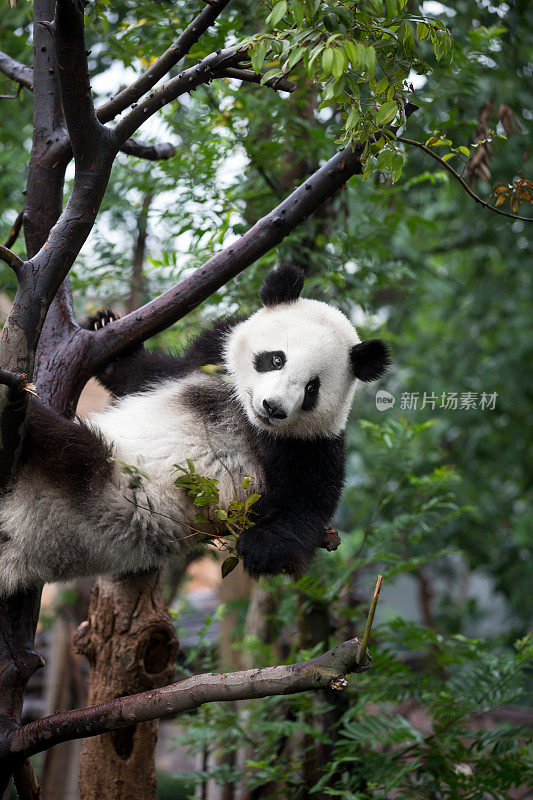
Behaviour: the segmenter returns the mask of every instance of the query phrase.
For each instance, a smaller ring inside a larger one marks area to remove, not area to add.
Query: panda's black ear
[[[352,347],[350,354],[350,358],[354,375],[355,377],[364,382],[370,382],[376,380],[384,375],[391,363],[389,348],[381,339],[372,339],[360,343]]]
[[[289,303],[297,300],[299,297],[304,284],[305,276],[303,269],[294,265],[288,265],[273,269],[267,275],[263,283],[259,293],[260,298],[265,306],[272,306],[281,303]]]

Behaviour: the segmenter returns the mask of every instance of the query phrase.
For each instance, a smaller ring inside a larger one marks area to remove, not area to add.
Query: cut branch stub
[[[0,50],[0,71],[13,81],[31,90],[33,89],[33,73],[32,68],[25,65],[12,58]]]
[[[18,277],[24,265],[24,261],[7,247],[4,245],[0,245],[0,259],[4,261],[7,265],[11,267],[17,276]]]

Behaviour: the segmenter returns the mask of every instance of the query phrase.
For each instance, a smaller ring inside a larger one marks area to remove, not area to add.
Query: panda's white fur
[[[263,487],[261,467],[251,453],[242,429],[229,417],[209,426],[184,399],[191,387],[200,392],[218,379],[201,373],[177,380],[166,381],[153,389],[122,398],[103,412],[91,415],[89,424],[113,445],[113,458],[138,467],[151,478],[134,481],[122,471],[121,463],[113,463],[111,478],[104,487],[85,499],[72,498],[59,487],[24,469],[13,488],[0,505],[0,531],[9,532],[9,539],[0,546],[0,592],[7,595],[29,584],[69,579],[75,576],[135,572],[159,567],[187,546],[199,541],[197,530],[211,531],[195,523],[196,508],[186,494],[175,487],[175,465],[185,465],[188,458],[192,461],[198,474],[217,479],[221,506],[226,507],[239,491],[239,485],[245,476],[252,478],[250,491],[262,493]]]
[[[189,365],[184,375],[182,362],[175,360],[175,375],[119,399],[85,423],[107,443],[116,460],[139,466],[151,479],[132,480],[116,461],[106,465],[98,479],[89,468],[77,487],[67,487],[45,466],[37,470],[30,455],[13,486],[0,503],[0,594],[4,595],[43,582],[104,573],[119,574],[160,567],[186,546],[197,541],[196,509],[185,493],[175,487],[175,465],[191,460],[197,473],[219,480],[220,506],[225,506],[242,491],[239,486],[245,476],[251,477],[249,491],[261,494],[257,525],[241,537],[239,545],[247,568],[252,574],[285,570],[301,571],[310,561],[338,502],[343,480],[343,457],[342,435],[357,383],[351,356],[360,341],[351,323],[341,312],[322,302],[294,298],[294,290],[281,287],[274,299],[248,319],[233,325],[219,343],[227,374],[210,374]],[[283,368],[258,372],[253,363],[258,352],[280,350],[286,358]],[[70,422],[66,441],[58,441],[53,457],[69,458],[69,447],[83,427]],[[302,410],[307,383],[318,378],[321,385],[313,409]],[[284,418],[265,418],[264,401],[273,401],[283,409]],[[95,448],[103,444],[94,436]]]

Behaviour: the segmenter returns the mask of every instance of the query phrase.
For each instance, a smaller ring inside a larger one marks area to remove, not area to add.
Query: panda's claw
[[[106,310],[98,311],[81,322],[81,327],[88,330],[96,331],[119,319],[119,317],[113,310],[105,309]]]

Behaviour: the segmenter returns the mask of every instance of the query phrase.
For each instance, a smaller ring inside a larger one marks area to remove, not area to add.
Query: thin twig
[[[356,661],[360,667],[365,658],[375,613],[382,583],[382,576],[378,575],[374,592],[368,615],[362,640],[361,640],[358,651]]]
[[[8,237],[3,246],[10,249],[16,241],[20,232],[22,226],[23,216],[23,210],[21,210],[18,215],[11,229]]]
[[[0,259],[13,269],[17,277],[24,264],[24,261],[6,246],[4,245],[0,245]]]
[[[533,218],[524,217],[506,212],[492,205],[478,196],[450,164],[443,160],[440,156],[425,145],[415,140],[408,139],[404,137],[396,136],[396,140],[402,143],[413,146],[421,150],[430,156],[445,168],[460,184],[469,196],[483,207],[505,217],[526,222],[533,222]]]

